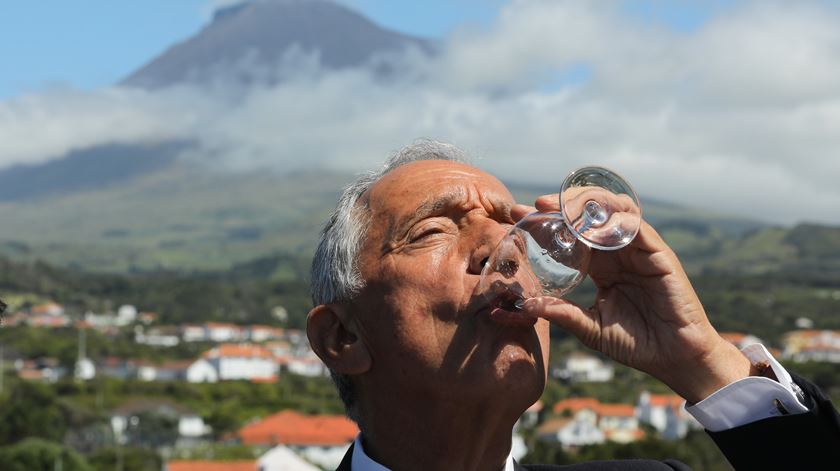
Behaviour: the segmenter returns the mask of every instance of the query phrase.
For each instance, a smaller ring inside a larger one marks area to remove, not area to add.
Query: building
[[[136,378],[139,361],[130,359],[124,359],[113,356],[108,356],[100,360],[97,365],[97,370],[101,376],[124,380]]]
[[[222,344],[204,353],[202,357],[215,371],[217,379],[221,381],[228,380],[252,380],[265,381],[276,380],[278,372],[278,366],[273,354],[266,348],[256,345],[244,343],[245,344]],[[198,366],[195,361],[191,366],[191,370],[208,371],[205,365]],[[195,379],[201,377],[198,373],[191,371],[191,377]]]
[[[44,357],[33,359],[24,359],[20,358],[14,361],[14,367],[18,375],[21,379],[35,381],[42,381],[50,383],[54,383],[67,375],[67,368],[60,365],[58,359],[51,357]]]
[[[814,361],[823,362],[840,363],[840,331],[836,330],[798,330],[786,333],[783,337],[783,357],[798,362]]]
[[[585,418],[571,417],[560,417],[547,420],[536,429],[536,435],[539,440],[551,443],[556,443],[561,444],[563,448],[570,449],[574,449],[586,445],[600,444],[605,442],[606,439],[604,433],[593,423]]]
[[[639,426],[639,421],[636,408],[632,404],[608,403],[602,403],[595,398],[586,397],[582,398],[571,398],[560,401],[553,408],[554,413],[568,420],[554,421],[553,428],[543,429],[547,433],[556,433],[556,440],[566,447],[575,447],[583,444],[602,443],[607,440],[622,443],[628,443],[644,438],[645,434]],[[593,433],[592,428],[597,429],[600,435]]]
[[[192,324],[185,324],[180,326],[180,331],[181,337],[184,342],[202,342],[210,340],[204,326],[200,325]]]
[[[125,402],[111,413],[111,424],[116,441],[123,444],[128,443],[127,431],[132,427],[140,426],[141,417],[152,415],[161,416],[176,421],[178,437],[176,446],[183,447],[202,442],[212,431],[211,427],[205,424],[202,417],[183,405],[164,399],[138,399]]]
[[[552,369],[552,376],[563,381],[573,382],[604,382],[611,381],[614,375],[614,371],[613,367],[596,356],[582,352],[574,352],[563,359],[556,367]]]
[[[179,333],[179,329],[175,326],[163,326],[151,328],[146,330],[140,325],[135,327],[135,343],[159,347],[173,347],[178,345],[181,340]]]
[[[203,358],[199,358],[188,367],[185,378],[189,383],[214,383],[219,381],[219,374],[216,367],[208,360]]]
[[[329,376],[329,371],[325,364],[315,354],[311,353],[307,355],[287,357],[280,359],[279,362],[289,372],[298,375],[312,377],[325,376]]]
[[[698,422],[685,410],[685,401],[682,397],[672,394],[652,394],[646,391],[640,395],[637,407],[637,413],[639,421],[653,426],[665,440],[674,440],[684,438],[690,429],[702,429]]]
[[[205,325],[207,340],[218,343],[235,342],[246,340],[245,332],[242,327],[236,325],[231,323],[207,322]]]
[[[269,341],[282,339],[284,337],[285,333],[283,329],[265,325],[250,325],[245,329],[247,333],[246,338],[250,341],[259,343]]]
[[[137,319],[138,312],[135,306],[131,305],[123,305],[119,307],[116,316],[116,324],[121,327],[129,325],[135,322]]]
[[[292,410],[285,410],[247,425],[240,429],[236,435],[241,444],[268,448],[283,445],[307,460],[327,469],[335,469],[359,431],[355,423],[341,415],[329,415],[307,416]]]
[[[261,456],[258,461],[258,471],[321,471],[321,469],[311,464],[303,459],[288,448],[282,445],[278,445]]]
[[[598,419],[598,427],[604,435],[606,440],[622,443],[630,443],[645,437],[644,431],[640,428],[635,408],[631,405],[627,404],[600,404],[597,409]]]
[[[30,313],[31,316],[65,316],[65,310],[63,306],[57,303],[51,301],[45,303],[39,304],[32,307]]]

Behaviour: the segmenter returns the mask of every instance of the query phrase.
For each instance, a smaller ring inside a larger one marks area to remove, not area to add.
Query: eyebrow
[[[466,196],[466,189],[460,189],[425,200],[411,215],[398,222],[391,218],[383,243],[383,251],[386,251],[395,235],[403,234],[409,230],[417,222],[430,217],[443,214],[448,209],[454,207],[463,202]],[[504,219],[510,219],[511,204],[500,199],[493,197],[490,202],[496,210],[496,212],[501,214]]]

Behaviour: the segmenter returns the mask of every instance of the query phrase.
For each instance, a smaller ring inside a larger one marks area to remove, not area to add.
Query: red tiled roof
[[[32,307],[31,310],[32,313],[37,315],[41,314],[45,314],[54,311],[58,311],[63,310],[63,307],[59,304],[52,302],[49,302],[41,304]]]
[[[679,409],[685,401],[683,398],[677,395],[663,395],[651,394],[649,400],[651,406],[660,407],[670,407],[674,409]]]
[[[204,355],[205,358],[235,357],[240,358],[273,358],[273,354],[267,349],[261,346],[246,344],[222,344],[217,347],[207,351]]]
[[[553,419],[549,419],[544,422],[537,427],[537,433],[542,434],[555,434],[575,420],[571,418],[555,418]]]
[[[585,397],[581,398],[571,398],[562,400],[555,404],[553,411],[556,413],[561,413],[566,410],[570,410],[573,414],[584,409],[589,409],[596,411],[600,403],[597,399],[589,397]]]
[[[600,404],[596,410],[599,416],[622,417],[635,417],[635,410],[634,406],[626,404]]]
[[[257,471],[257,461],[205,461],[178,460],[167,462],[167,471]]]
[[[357,425],[345,417],[336,415],[306,416],[291,410],[285,410],[254,423],[244,426],[236,434],[244,445],[273,445],[277,444],[294,445],[343,445],[351,442],[359,432]]]
[[[206,322],[205,325],[208,329],[221,328],[237,329],[241,329],[241,327],[237,325],[232,323],[212,322]]]
[[[605,430],[602,430],[606,439],[613,439],[614,437],[626,435],[627,432],[623,430],[618,430],[609,429]],[[637,440],[641,440],[645,438],[646,434],[643,429],[637,429],[632,431],[633,437]]]

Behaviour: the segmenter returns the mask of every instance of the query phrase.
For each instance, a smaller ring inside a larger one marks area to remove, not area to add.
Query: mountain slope
[[[317,53],[322,67],[329,69],[338,69],[365,65],[380,55],[397,54],[409,47],[431,52],[432,45],[429,41],[384,29],[351,10],[330,1],[322,0],[276,0],[272,1],[252,1],[219,10],[211,23],[196,35],[174,46],[123,80],[122,85],[152,89],[182,83],[202,84],[231,79],[237,82],[274,82],[295,70],[283,70],[283,57],[293,51],[304,53]]]

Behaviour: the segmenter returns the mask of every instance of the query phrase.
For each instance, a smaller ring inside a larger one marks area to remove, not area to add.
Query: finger
[[[510,212],[511,216],[514,221],[518,221],[530,214],[537,211],[535,207],[522,204],[517,204],[512,207]]]
[[[631,244],[634,247],[647,252],[658,252],[668,250],[670,248],[654,228],[644,220],[642,220],[639,232]]]
[[[560,211],[559,193],[554,194],[550,194],[544,195],[538,197],[535,202],[535,206],[539,211],[543,212]]]
[[[585,344],[591,347],[596,345],[600,330],[596,315],[590,310],[584,309],[571,301],[547,296],[528,298],[523,304],[522,312],[530,316],[543,318],[573,334]]]

